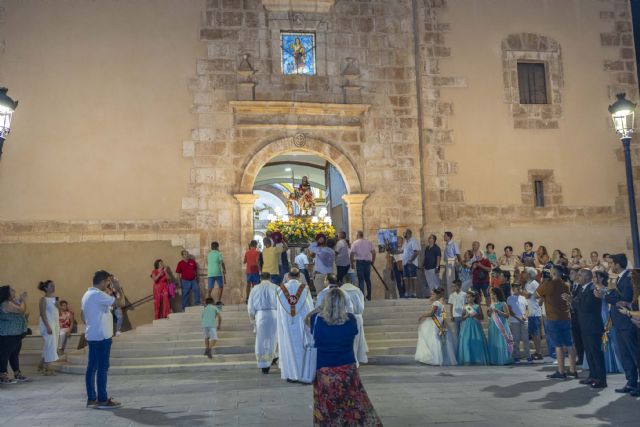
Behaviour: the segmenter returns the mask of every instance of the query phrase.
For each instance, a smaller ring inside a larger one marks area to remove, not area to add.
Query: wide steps
[[[213,372],[217,370],[256,369],[254,350],[255,338],[245,305],[223,306],[222,314],[222,328],[218,333],[219,338],[211,360],[203,355],[204,341],[201,325],[201,307],[189,307],[185,313],[172,313],[168,319],[155,320],[152,324],[144,325],[114,338],[111,354],[110,374],[137,374],[187,372]],[[412,361],[417,337],[418,317],[427,311],[429,302],[425,300],[388,300],[368,302],[365,307],[364,322],[369,351],[368,355],[370,363],[408,363]],[[86,367],[86,349],[69,353],[67,364],[59,364],[58,368],[61,372],[84,374]],[[78,343],[70,343],[70,348],[74,348]]]

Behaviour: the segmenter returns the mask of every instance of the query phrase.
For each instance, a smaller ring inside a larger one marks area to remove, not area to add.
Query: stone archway
[[[279,155],[294,151],[299,152],[306,152],[320,157],[332,163],[342,175],[346,185],[348,194],[343,195],[343,199],[347,204],[349,223],[349,229],[352,234],[364,228],[363,217],[363,204],[368,195],[363,193],[360,177],[352,162],[345,153],[330,143],[316,139],[307,137],[303,134],[298,134],[292,137],[281,138],[264,144],[248,161],[244,167],[240,184],[239,192],[233,195],[240,204],[241,238],[243,242],[249,241],[253,236],[253,207],[257,197],[253,192],[254,183],[261,168],[273,158]]]

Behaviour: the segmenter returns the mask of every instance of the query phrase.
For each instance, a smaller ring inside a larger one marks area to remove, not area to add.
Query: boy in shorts
[[[224,277],[226,273],[226,270],[222,254],[219,249],[219,243],[215,241],[211,243],[211,250],[208,254],[207,259],[208,268],[207,297],[212,297],[217,304],[221,302],[224,283]]]
[[[245,252],[244,259],[244,264],[246,264],[246,287],[245,304],[247,304],[251,290],[254,286],[260,283],[260,271],[258,263],[260,253],[257,249],[258,243],[255,239],[250,242],[249,249]]]
[[[205,350],[204,354],[210,359],[212,358],[212,350],[216,343],[218,338],[217,335],[217,331],[221,325],[221,317],[220,313],[221,309],[220,305],[214,305],[214,300],[211,298],[207,298],[205,302],[205,306],[202,313],[202,325],[205,342]]]

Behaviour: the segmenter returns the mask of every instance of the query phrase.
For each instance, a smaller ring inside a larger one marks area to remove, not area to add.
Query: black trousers
[[[585,345],[583,342],[583,335],[581,331],[579,322],[576,314],[571,313],[571,324],[572,336],[574,341],[574,345],[576,352],[577,360],[581,362],[583,361],[583,356],[585,352]]]
[[[346,265],[348,266],[337,266],[337,278],[338,282],[341,282],[344,277],[348,274],[350,267],[350,265]]]
[[[7,372],[8,364],[10,364],[14,373],[20,371],[19,360],[19,356],[21,348],[23,336],[21,335],[14,336],[0,336],[0,374],[6,374]]]
[[[604,353],[602,349],[602,333],[598,334],[582,334],[581,340],[584,345],[584,350],[590,372],[589,377],[602,384],[606,384],[606,370],[604,357]]]
[[[633,388],[638,388],[639,365],[640,359],[638,355],[638,334],[635,327],[631,329],[616,329],[616,338],[617,348],[624,371],[627,382],[626,386]]]

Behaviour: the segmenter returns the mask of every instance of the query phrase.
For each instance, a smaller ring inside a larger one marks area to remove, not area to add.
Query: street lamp
[[[12,115],[18,105],[18,101],[15,101],[7,95],[8,89],[4,87],[0,87],[0,160],[2,156],[2,150],[4,142],[6,138],[10,132]]]
[[[632,135],[634,132],[634,116],[636,104],[626,99],[626,93],[616,94],[617,99],[609,108],[613,121],[614,126],[622,142],[625,159],[627,189],[629,202],[629,210],[633,249],[634,263],[634,268],[640,268],[640,243],[638,231],[637,213],[630,153],[630,144]]]

